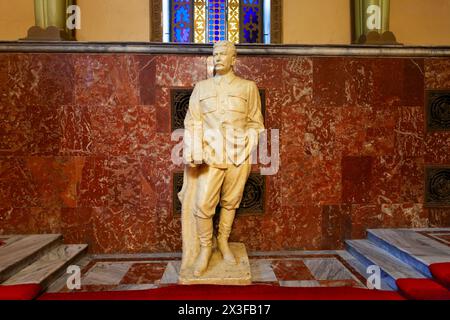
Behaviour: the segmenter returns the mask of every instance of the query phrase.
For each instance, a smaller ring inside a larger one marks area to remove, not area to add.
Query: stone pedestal
[[[211,285],[248,285],[252,284],[251,277],[250,265],[245,245],[241,243],[229,243],[230,247],[237,261],[237,265],[230,265],[225,263],[220,252],[216,249],[214,251],[209,264],[208,269],[202,277],[195,277],[193,274],[193,268],[182,270],[179,277],[179,284],[188,285],[210,284]]]

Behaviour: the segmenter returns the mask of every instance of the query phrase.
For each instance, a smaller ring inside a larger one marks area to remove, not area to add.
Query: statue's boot
[[[235,216],[235,210],[229,210],[222,208],[220,213],[220,217],[219,230],[217,240],[218,247],[222,254],[224,260],[227,264],[236,265],[237,263],[236,259],[233,254],[229,246],[228,240],[230,235],[233,223]]]
[[[206,219],[196,217],[197,233],[199,237],[200,243],[200,252],[196,259],[194,266],[194,276],[199,277],[204,274],[207,269],[212,253],[212,245],[213,225],[212,218]]]

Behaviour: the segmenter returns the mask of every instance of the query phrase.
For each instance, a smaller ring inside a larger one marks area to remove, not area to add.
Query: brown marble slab
[[[152,284],[161,279],[163,275],[167,265],[167,263],[134,263],[131,267],[121,281],[121,284]]]
[[[283,281],[291,281],[295,280],[298,281],[315,280],[309,269],[306,266],[303,261],[289,260],[276,260],[272,262],[272,267],[275,274],[278,280]]]

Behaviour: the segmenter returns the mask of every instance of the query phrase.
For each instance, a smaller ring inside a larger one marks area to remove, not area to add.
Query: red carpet
[[[428,279],[400,279],[396,281],[400,293],[407,298],[413,300],[450,300],[450,291],[446,288],[442,286],[438,283],[432,280]]]
[[[29,284],[25,285],[21,285],[5,286],[0,285],[0,300],[33,300],[38,296],[42,289],[41,285],[33,284]]]
[[[439,263],[435,264],[432,264],[429,268],[433,276],[437,282],[449,289],[450,289],[450,263]]]
[[[68,293],[48,293],[41,296],[38,300],[167,300],[171,301],[178,300],[232,300],[236,301],[243,300],[405,300],[402,296],[395,292],[380,291],[376,291],[365,289],[343,287],[333,288],[295,288],[259,285],[255,286],[238,287],[234,286],[212,286],[203,285],[199,286],[174,286],[142,291],[92,292]]]

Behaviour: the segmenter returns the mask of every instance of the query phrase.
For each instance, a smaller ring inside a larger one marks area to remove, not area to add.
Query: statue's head
[[[232,70],[236,62],[237,53],[235,45],[231,41],[223,41],[215,42],[213,51],[214,65],[215,73],[221,75],[226,74]]]

